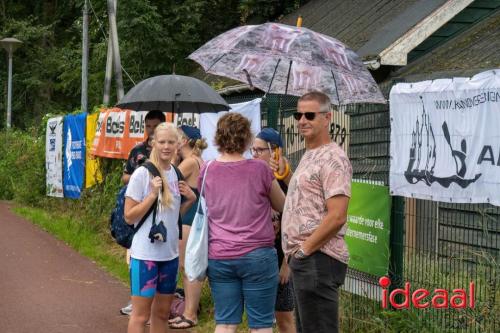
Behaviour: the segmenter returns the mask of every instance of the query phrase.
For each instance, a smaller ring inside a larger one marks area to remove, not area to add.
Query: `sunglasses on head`
[[[301,116],[305,116],[306,120],[307,120],[311,121],[315,119],[316,115],[319,114],[328,113],[326,112],[303,112],[305,113],[298,112],[294,112],[293,115],[294,119],[298,121],[303,117]]]

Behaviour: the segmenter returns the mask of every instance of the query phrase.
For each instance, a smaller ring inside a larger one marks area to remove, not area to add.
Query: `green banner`
[[[350,256],[349,267],[357,270],[363,272],[378,276],[386,275],[388,271],[389,259],[390,205],[389,187],[365,183],[352,182],[352,196],[349,203],[348,214],[348,228],[345,238],[349,250]]]

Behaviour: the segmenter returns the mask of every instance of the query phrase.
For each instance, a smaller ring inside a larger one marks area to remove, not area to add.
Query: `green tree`
[[[187,75],[197,69],[197,64],[185,58],[204,43],[219,34],[241,24],[254,24],[275,20],[301,3],[297,0],[126,0],[118,1],[117,22],[122,66],[125,71],[123,78],[126,92],[136,83],[150,76],[172,73],[175,68],[175,73]],[[81,69],[81,41],[83,0],[0,0],[0,37],[16,37],[24,42],[14,55],[13,97],[13,123],[15,127],[26,128],[34,124],[39,124],[45,113],[69,113],[80,106]],[[88,88],[89,108],[102,103],[107,47],[108,20],[106,0],[90,0],[89,29],[89,81]],[[7,58],[4,51],[0,59],[0,79],[2,91],[0,98],[0,118],[5,119],[7,79]],[[0,128],[4,126],[4,121],[0,121]],[[117,101],[113,95],[110,101]]]

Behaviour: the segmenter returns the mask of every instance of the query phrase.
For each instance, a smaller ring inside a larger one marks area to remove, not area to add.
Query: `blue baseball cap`
[[[282,148],[283,146],[282,138],[276,130],[272,128],[263,128],[260,133],[257,134],[256,138],[258,138],[267,142],[271,144],[277,145],[277,146]]]
[[[202,138],[200,130],[196,127],[194,127],[186,125],[183,125],[179,127],[189,139],[197,140]]]

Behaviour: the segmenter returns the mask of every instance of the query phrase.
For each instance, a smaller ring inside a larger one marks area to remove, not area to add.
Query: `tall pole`
[[[111,38],[113,50],[113,64],[115,77],[117,88],[117,99],[119,100],[123,97],[124,93],[121,66],[120,51],[119,53],[118,35],[116,21],[116,14],[117,0],[107,0],[108,8],[109,24],[111,32]]]
[[[23,43],[21,41],[15,38],[5,38],[0,41],[0,46],[4,48],[7,52],[8,56],[8,81],[7,104],[7,121],[6,126],[8,129],[11,128],[11,122],[12,116],[11,112],[12,104],[12,78],[13,56],[14,51]]]
[[[82,53],[82,76],[81,99],[81,106],[82,112],[88,112],[88,103],[87,105],[88,99],[88,20],[89,22],[88,13],[88,0],[84,0],[83,15],[83,20]]]
[[[104,86],[103,103],[105,106],[109,105],[111,88],[112,70],[113,70],[112,66],[113,62],[112,42],[111,41],[111,29],[109,29],[108,47],[107,52],[107,59],[106,64],[105,79]]]
[[[11,128],[11,113],[12,93],[12,64],[13,52],[9,49],[8,56],[8,86],[7,107],[7,128]]]
[[[103,99],[103,104],[107,106],[109,105],[111,88],[111,84],[113,68],[113,59],[112,36],[112,32],[111,28],[108,28],[107,53],[106,67],[105,76],[104,88]],[[116,13],[116,3],[117,2],[113,1],[113,6]]]

